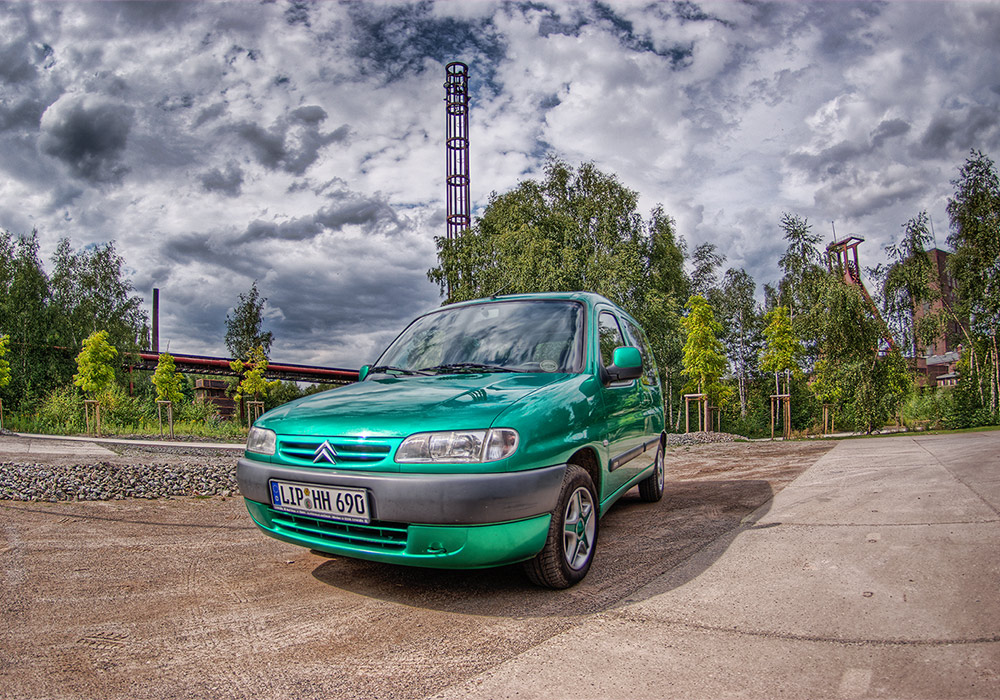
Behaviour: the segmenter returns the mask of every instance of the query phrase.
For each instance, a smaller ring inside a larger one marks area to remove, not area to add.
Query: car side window
[[[612,365],[614,349],[625,344],[616,317],[610,312],[604,311],[599,314],[599,337],[601,358],[603,366],[607,366]]]
[[[624,319],[625,330],[631,344],[639,350],[642,357],[643,369],[642,383],[648,386],[655,386],[657,381],[657,370],[654,357],[644,334],[640,328],[627,319]]]

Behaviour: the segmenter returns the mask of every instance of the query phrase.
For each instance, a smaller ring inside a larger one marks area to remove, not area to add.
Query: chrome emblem
[[[314,452],[314,456],[313,463],[317,463],[324,461],[332,464],[336,464],[335,456],[336,458],[338,456],[336,451],[328,441],[324,441]]]

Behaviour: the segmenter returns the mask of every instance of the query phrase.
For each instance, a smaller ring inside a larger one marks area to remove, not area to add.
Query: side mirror
[[[364,381],[364,380],[368,375],[371,369],[370,365],[364,365],[359,369],[358,376],[358,382]]]
[[[605,368],[610,382],[619,382],[637,379],[642,375],[642,358],[638,348],[622,346],[614,349],[612,365]]]

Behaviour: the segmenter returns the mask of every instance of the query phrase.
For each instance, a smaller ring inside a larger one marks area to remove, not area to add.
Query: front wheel
[[[599,511],[597,505],[596,490],[589,475],[583,468],[572,464],[567,466],[557,506],[553,512],[546,543],[540,553],[525,563],[524,568],[530,580],[537,585],[555,589],[568,588],[583,579],[587,573],[593,560],[599,528]]]
[[[665,470],[664,465],[664,453],[662,443],[658,448],[654,464],[654,469],[653,473],[639,483],[639,493],[642,500],[648,502],[656,502],[660,501],[663,495],[664,491]]]

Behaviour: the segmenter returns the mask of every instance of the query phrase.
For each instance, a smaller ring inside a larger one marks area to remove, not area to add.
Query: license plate
[[[363,489],[340,488],[274,480],[269,481],[272,499],[272,506],[277,510],[327,519],[364,523],[370,523],[370,513],[367,492]]]

